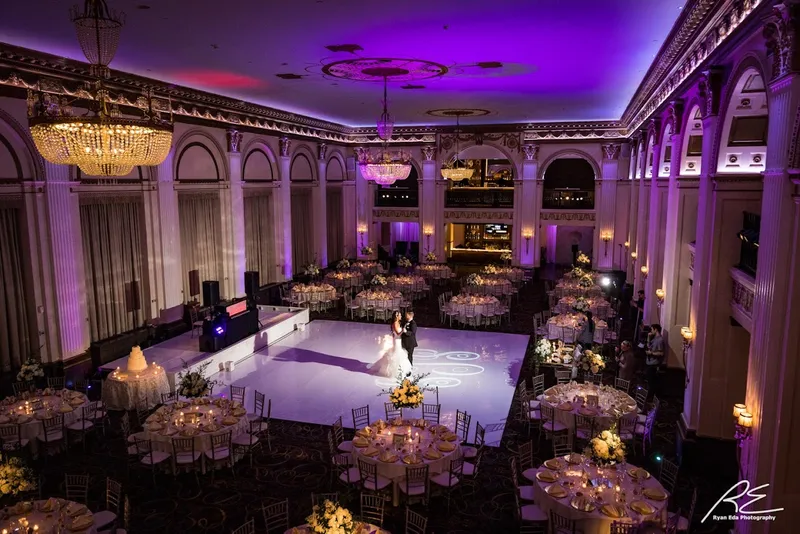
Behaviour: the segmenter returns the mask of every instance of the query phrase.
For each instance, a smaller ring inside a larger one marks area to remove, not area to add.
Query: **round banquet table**
[[[618,418],[637,410],[637,405],[635,400],[625,393],[608,386],[600,386],[593,384],[582,384],[572,382],[556,385],[544,391],[544,396],[542,402],[554,407],[555,419],[574,431],[575,427],[575,415],[593,416],[595,433],[610,428]],[[598,408],[587,406],[584,400],[591,395],[598,396]],[[578,397],[577,401],[573,400]]]
[[[448,279],[452,277],[452,271],[447,265],[439,264],[424,264],[416,266],[416,273],[428,279]]]
[[[566,343],[575,343],[576,339],[580,332],[580,322],[584,316],[572,314],[555,315],[547,321],[548,333],[548,339],[554,340],[556,339],[561,340]],[[607,326],[606,322],[595,317],[594,319],[595,325],[594,342],[600,344],[604,343]],[[568,329],[565,333],[565,328],[574,330],[574,334],[570,334]]]
[[[427,285],[424,277],[417,275],[396,275],[387,277],[387,286],[393,289],[403,292],[426,291],[430,289]]]
[[[390,532],[375,525],[359,522],[355,523],[356,528],[353,534],[391,534]],[[291,528],[284,533],[286,534],[313,534],[313,532],[307,524],[305,524],[300,526]]]
[[[510,281],[504,278],[493,277],[490,275],[480,275],[482,279],[481,284],[467,286],[475,292],[488,295],[510,295],[513,291],[513,287]]]
[[[20,502],[12,506],[4,508],[0,513],[0,530],[12,532],[22,527],[27,521],[27,528],[33,528],[38,525],[38,532],[47,534],[57,531],[59,520],[63,517],[63,524],[67,531],[74,534],[93,534],[97,532],[93,520],[92,512],[84,505],[56,497],[46,500],[28,501]],[[74,530],[70,528],[77,520],[79,523]]]
[[[170,386],[164,369],[156,364],[152,364],[140,373],[130,373],[117,369],[108,376],[103,384],[102,399],[105,406],[112,410],[134,410],[140,406],[156,406],[162,403],[162,394],[170,392]]]
[[[380,274],[384,272],[383,266],[377,262],[356,262],[351,264],[351,268],[359,271],[365,275],[369,276],[373,276],[376,274]]]
[[[481,296],[455,295],[450,301],[450,309],[461,316],[465,315],[469,306],[474,306],[474,312],[478,319],[487,314],[490,308],[495,308],[500,304],[497,298],[493,296]]]
[[[47,388],[42,391],[26,394],[27,398],[22,396],[5,398],[0,407],[0,425],[20,424],[21,439],[28,439],[34,455],[36,454],[38,445],[38,437],[43,435],[44,431],[42,420],[58,415],[63,415],[63,421],[65,426],[72,424],[82,417],[83,407],[87,406],[89,402],[88,398],[82,393],[66,389],[58,391]],[[40,400],[42,405],[41,409],[34,410],[35,405]]]
[[[145,438],[151,440],[155,450],[172,454],[172,439],[194,437],[196,451],[203,453],[211,449],[211,436],[232,432],[231,439],[243,433],[249,432],[249,422],[246,416],[246,409],[237,402],[221,398],[201,397],[188,402],[182,401],[167,404],[158,408],[146,421],[144,427]]]
[[[363,275],[360,271],[354,270],[346,270],[344,271],[330,272],[325,275],[325,281],[335,287],[344,288],[360,287],[364,284]]]
[[[597,285],[594,285],[587,287],[582,286],[576,282],[564,280],[558,283],[555,288],[556,295],[560,297],[567,296],[571,296],[576,297],[581,296],[593,298],[602,297],[603,291],[601,287]]]
[[[444,425],[427,425],[423,420],[403,420],[387,425],[381,421],[357,431],[353,443],[353,462],[357,467],[359,459],[376,464],[378,475],[391,480],[393,484],[393,502],[395,506],[399,505],[399,485],[402,481],[408,465],[412,467],[427,464],[431,475],[441,473],[449,469],[451,460],[461,457],[461,448],[457,441],[457,436]],[[408,439],[409,431],[413,442],[404,442],[403,448],[396,448],[393,443],[393,436],[398,435]],[[414,456],[418,461],[413,464]]]
[[[291,288],[291,294],[298,304],[302,305],[311,302],[323,302],[336,299],[336,291],[335,287],[326,283],[321,284],[298,284]]]
[[[570,464],[565,457],[546,461],[537,471],[533,485],[535,502],[548,517],[551,510],[561,515],[576,521],[576,529],[585,534],[609,534],[611,525],[615,520],[640,524],[660,521],[667,512],[668,494],[661,484],[647,472],[629,464],[601,468],[585,463]],[[594,505],[594,510],[589,512],[576,509],[571,504],[577,493],[582,493]],[[641,508],[641,502],[650,507],[653,513],[640,513],[648,510]],[[618,510],[603,509],[603,505],[619,506]],[[615,518],[614,513],[624,510],[625,516]],[[587,488],[583,488],[584,472],[588,478]],[[582,459],[579,454],[574,456],[576,460]],[[597,487],[603,487],[598,492]]]
[[[554,309],[555,312],[561,314],[568,314],[573,311],[573,307],[577,299],[577,297],[567,296],[560,299]],[[606,308],[605,316],[608,316],[608,308],[610,307],[610,303],[606,300],[601,298],[590,298],[585,300],[589,306],[589,310],[595,315],[600,315],[598,309]]]
[[[369,305],[383,309],[399,309],[402,301],[402,295],[399,291],[391,290],[369,290],[358,293],[353,302],[363,309]]]
[[[495,276],[504,278],[509,280],[513,283],[517,283],[523,280],[524,275],[524,271],[521,269],[513,267],[494,267],[492,272],[486,273],[481,273],[481,276]]]

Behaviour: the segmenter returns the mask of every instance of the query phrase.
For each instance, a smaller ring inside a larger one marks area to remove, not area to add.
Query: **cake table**
[[[113,410],[133,410],[139,407],[152,407],[162,403],[161,395],[170,391],[169,383],[164,369],[155,363],[148,366],[139,347],[134,347],[129,357],[127,370],[123,371],[119,367],[107,377],[103,386],[102,400],[107,408]]]

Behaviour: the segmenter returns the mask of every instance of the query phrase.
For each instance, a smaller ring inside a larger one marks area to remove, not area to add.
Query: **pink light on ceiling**
[[[266,82],[260,79],[248,76],[230,72],[213,70],[192,70],[188,71],[181,71],[171,74],[182,83],[199,85],[207,87],[222,88],[257,88],[267,86]]]

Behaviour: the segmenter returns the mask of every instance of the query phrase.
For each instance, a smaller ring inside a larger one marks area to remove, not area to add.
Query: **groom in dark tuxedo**
[[[413,367],[413,356],[414,348],[418,346],[416,338],[417,325],[414,321],[414,313],[411,309],[405,312],[405,319],[403,325],[403,331],[401,335],[401,343],[403,348],[407,351],[409,361]]]

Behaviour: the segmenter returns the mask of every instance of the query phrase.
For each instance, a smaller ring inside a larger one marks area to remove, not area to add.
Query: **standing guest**
[[[649,338],[647,344],[645,365],[646,363],[647,379],[650,391],[655,394],[657,389],[657,383],[659,368],[663,361],[664,353],[664,344],[662,336],[662,327],[658,324],[651,324]]]
[[[593,319],[593,314],[588,310],[585,315],[585,320],[579,333],[576,342],[581,345],[583,350],[587,350],[591,349],[594,340],[595,326]]]
[[[630,305],[630,319],[634,326],[635,337],[633,342],[636,342],[640,339],[638,330],[637,330],[642,321],[644,309],[644,301],[645,299],[643,290],[638,290],[637,297],[635,300],[631,300]]]
[[[631,342],[626,340],[621,343],[620,351],[617,357],[617,361],[619,365],[619,372],[618,374],[619,378],[630,381],[634,378],[636,367],[636,361],[635,356]]]

